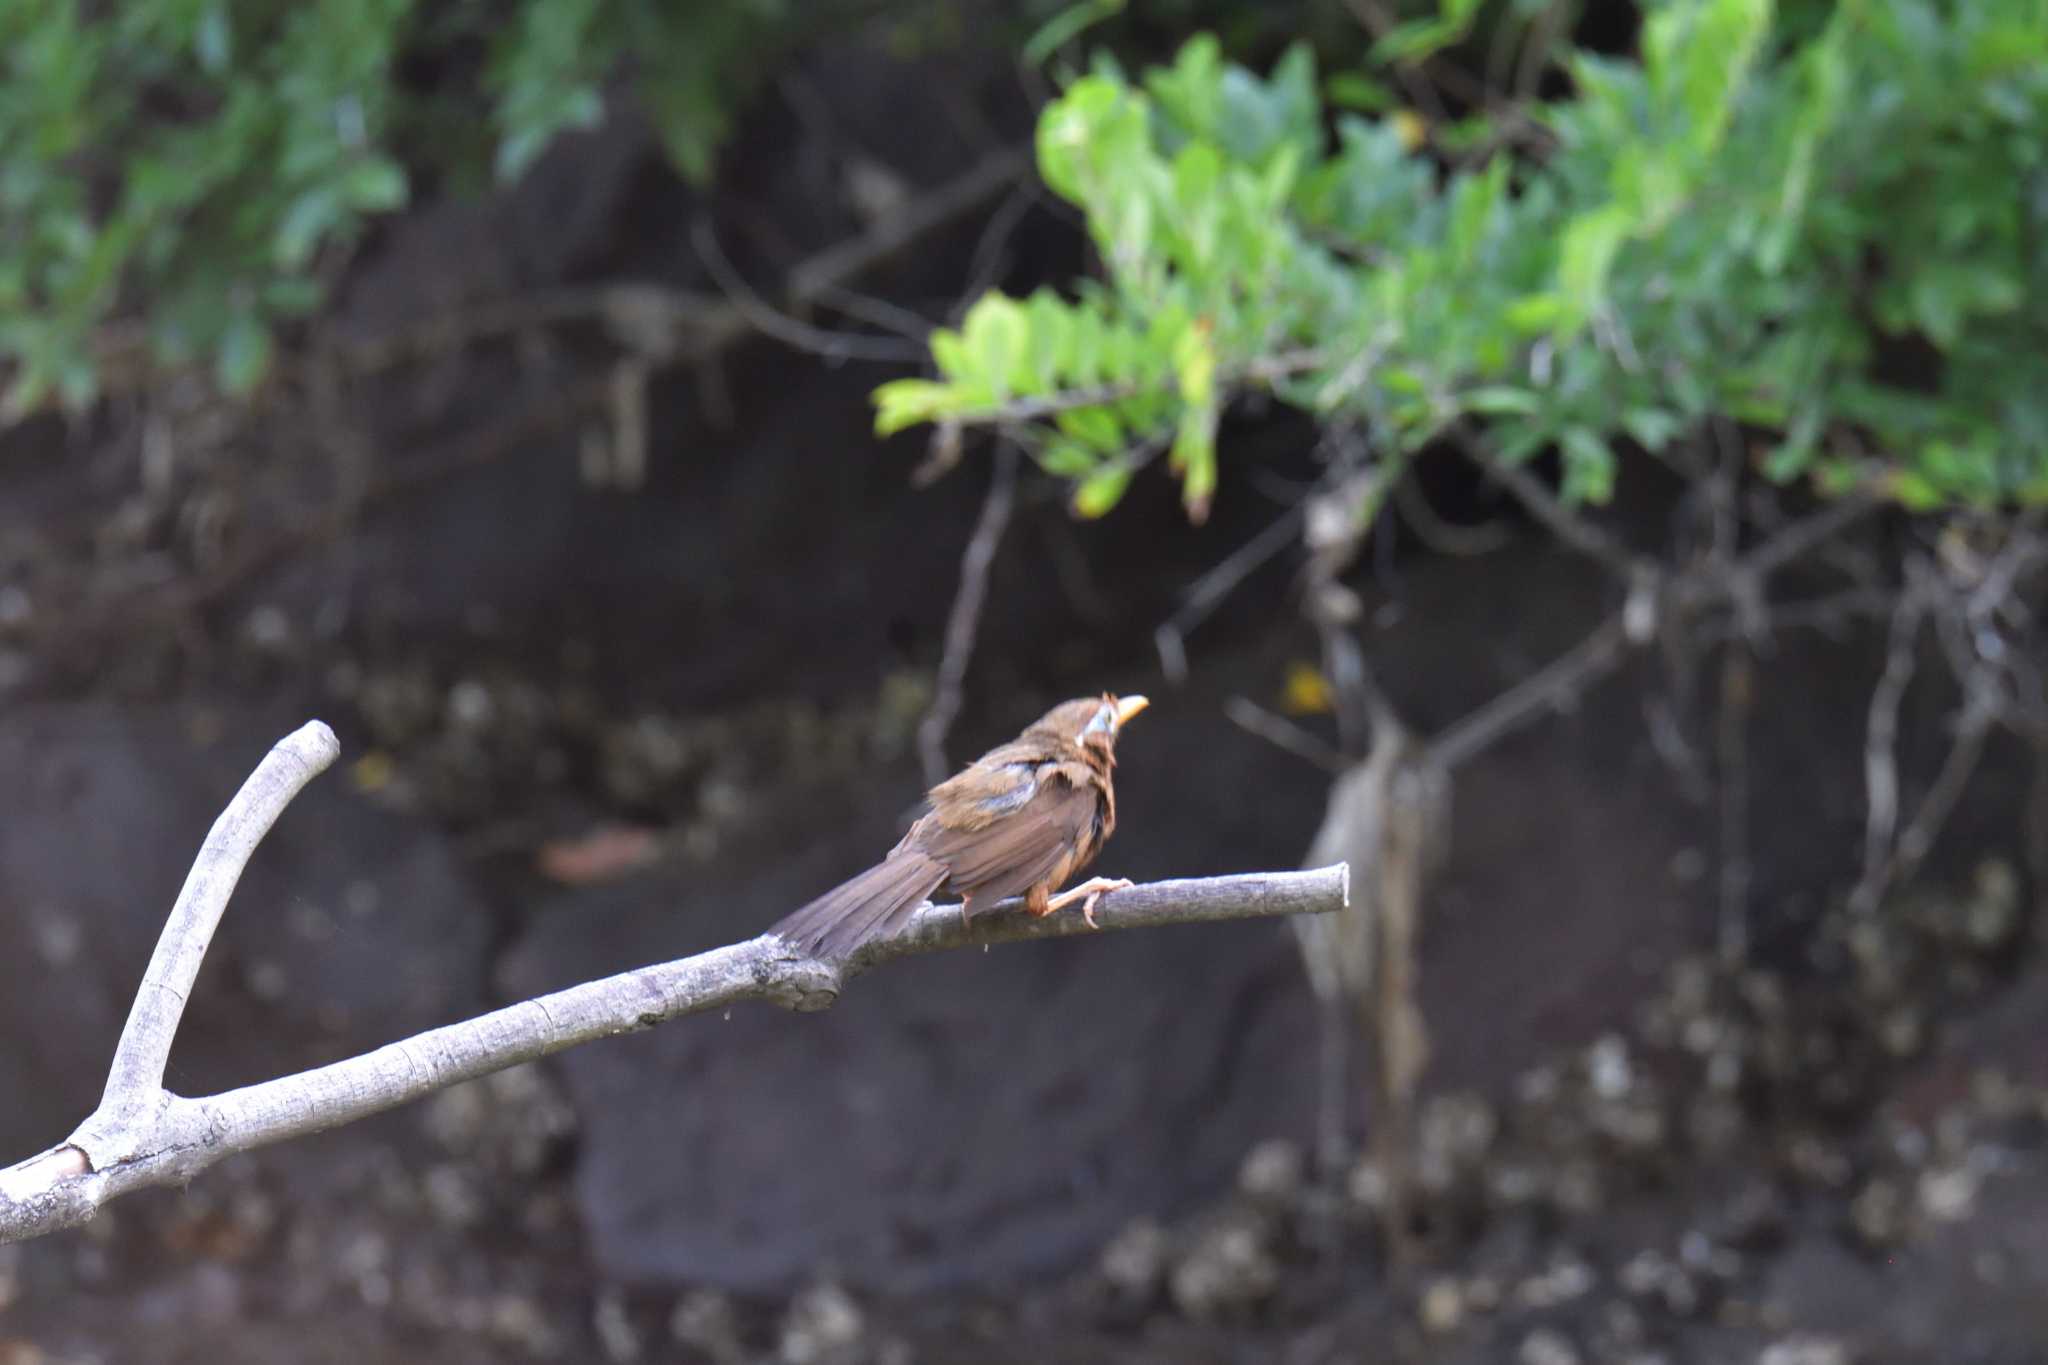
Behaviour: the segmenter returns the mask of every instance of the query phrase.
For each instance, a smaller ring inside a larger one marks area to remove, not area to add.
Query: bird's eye
[[[1114,734],[1117,726],[1117,712],[1115,706],[1105,703],[1094,714],[1082,732],[1083,737],[1098,734]]]

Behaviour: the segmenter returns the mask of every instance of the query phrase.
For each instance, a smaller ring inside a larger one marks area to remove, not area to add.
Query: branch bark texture
[[[324,1067],[203,1098],[177,1096],[162,1089],[163,1068],[188,992],[243,865],[289,800],[339,753],[332,731],[315,721],[278,744],[215,824],[169,919],[124,1031],[101,1106],[65,1143],[0,1172],[0,1244],[83,1224],[107,1201],[136,1189],[187,1181],[227,1155],[352,1122],[457,1083],[585,1043],[753,999],[811,1012],[833,1005],[848,979],[894,958],[958,947],[1095,933],[1078,913],[1032,918],[1015,899],[964,921],[957,905],[925,905],[899,936],[867,945],[843,965],[811,956],[770,935],[592,981],[418,1035]],[[1342,864],[1316,870],[1156,882],[1106,894],[1095,908],[1100,930],[1335,911],[1349,902],[1349,868]]]

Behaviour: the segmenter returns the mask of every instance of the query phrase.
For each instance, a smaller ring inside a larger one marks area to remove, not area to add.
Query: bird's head
[[[1066,743],[1109,754],[1124,723],[1147,707],[1148,699],[1140,695],[1119,697],[1106,693],[1099,697],[1074,699],[1056,706],[1030,728],[1034,731],[1041,732]]]

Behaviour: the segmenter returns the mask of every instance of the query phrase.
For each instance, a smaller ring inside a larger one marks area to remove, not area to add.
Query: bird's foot
[[[1135,885],[1130,879],[1093,877],[1079,886],[1069,889],[1048,901],[1048,913],[1063,908],[1077,900],[1081,900],[1083,917],[1091,928],[1101,928],[1094,917],[1094,909],[1100,898],[1109,892],[1129,889]]]

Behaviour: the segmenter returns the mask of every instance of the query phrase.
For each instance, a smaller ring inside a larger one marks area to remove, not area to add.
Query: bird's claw
[[[1129,889],[1135,884],[1128,879],[1121,878],[1111,879],[1097,877],[1054,898],[1049,904],[1048,911],[1059,909],[1080,899],[1083,918],[1090,927],[1099,930],[1101,927],[1095,917],[1095,906],[1102,896],[1111,892]]]

